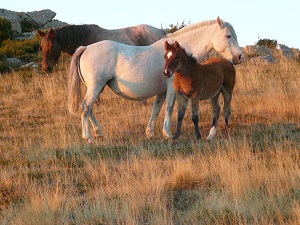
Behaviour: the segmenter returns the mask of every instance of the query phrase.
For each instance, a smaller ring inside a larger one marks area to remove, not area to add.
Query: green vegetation
[[[176,25],[172,24],[169,24],[169,27],[164,29],[167,31],[165,32],[169,33],[173,33],[182,28],[190,24],[190,21],[187,23],[184,21],[180,23],[176,22],[178,23]]]
[[[10,21],[4,18],[0,17],[0,48],[1,46],[3,41],[7,39],[11,39],[13,37],[13,33],[11,23]]]
[[[269,48],[275,50],[277,45],[277,40],[265,39],[259,39],[257,43],[255,44],[257,45],[261,45]]]
[[[38,54],[40,46],[40,38],[37,34],[33,39],[23,40],[14,40],[8,39],[4,40],[1,46],[0,51],[0,73],[3,73],[8,72],[12,69],[8,66],[5,60],[7,58],[16,58],[24,62],[39,61],[40,59],[40,55]]]

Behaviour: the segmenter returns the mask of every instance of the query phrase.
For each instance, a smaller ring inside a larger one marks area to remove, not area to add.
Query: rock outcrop
[[[52,19],[56,16],[56,13],[48,9],[40,10],[41,11],[23,12],[15,12],[10,10],[4,9],[0,9],[0,17],[4,18],[11,21],[12,29],[14,32],[14,37],[15,37],[21,40],[23,36],[25,40],[27,36],[31,37],[33,35],[29,35],[27,34],[37,29],[42,29],[60,27],[64,25],[67,25],[67,23]]]
[[[281,44],[278,44],[276,48],[277,49],[270,49],[265,46],[257,45],[250,45],[246,46],[242,49],[247,58],[249,62],[257,64],[261,63],[265,63],[270,64],[278,62],[278,60],[299,60],[300,58],[300,53],[299,49],[293,49]]]

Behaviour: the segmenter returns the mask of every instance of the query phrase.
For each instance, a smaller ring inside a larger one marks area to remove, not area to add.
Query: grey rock
[[[24,65],[23,65],[19,68],[34,68],[35,69],[39,67],[39,65],[35,62],[32,62],[28,63]]]
[[[38,26],[43,26],[52,20],[56,15],[56,13],[48,9],[43,10],[30,12],[28,12],[26,13],[28,17],[32,19]]]
[[[22,63],[19,59],[13,58],[6,58],[6,62],[8,66],[20,66]]]
[[[274,56],[274,52],[270,49],[265,46],[255,45],[248,45],[243,48],[243,52],[247,54],[247,55],[251,57],[252,55],[252,57],[261,56]]]
[[[277,49],[281,56],[282,57],[285,59],[294,59],[296,56],[293,50],[285,45],[281,44],[278,44],[277,47]]]
[[[58,20],[53,20],[49,22],[42,27],[41,28],[41,29],[45,29],[56,28],[61,27],[67,25],[68,25],[68,23],[62,22]]]
[[[256,64],[260,64],[264,63],[268,64],[272,64],[277,62],[277,60],[274,56],[268,55],[264,56],[260,56],[254,57],[248,60],[250,62]]]

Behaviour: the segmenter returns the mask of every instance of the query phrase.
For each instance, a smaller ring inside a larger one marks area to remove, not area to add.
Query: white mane
[[[185,33],[191,31],[195,29],[201,28],[201,27],[213,25],[217,23],[217,20],[207,20],[209,21],[204,21],[189,25],[186,26],[181,29],[176,31],[177,32],[167,34],[166,37],[167,38],[173,38],[180,34]],[[233,26],[229,23],[225,21],[221,20],[223,24],[223,26],[227,27],[233,32],[231,33],[235,35],[235,38],[237,38]]]

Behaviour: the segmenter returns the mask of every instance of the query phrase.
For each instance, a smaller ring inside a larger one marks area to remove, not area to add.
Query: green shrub
[[[0,17],[0,47],[3,41],[8,39],[12,39],[13,35],[13,31],[12,29],[11,22],[8,20],[4,18]]]
[[[256,44],[256,45],[260,45],[265,46],[271,49],[276,49],[277,44],[277,40],[263,39],[259,39],[257,43]]]
[[[183,22],[179,24],[178,21],[176,25],[172,24],[170,24],[168,28],[165,28],[166,32],[169,33],[173,33],[182,28],[188,25],[189,23],[190,25],[190,20],[187,25],[184,20]]]
[[[33,39],[23,40],[12,40],[8,39],[4,40],[1,47],[0,48],[0,74],[3,73],[10,72],[11,68],[6,64],[6,58],[16,58],[24,62],[38,61],[40,56],[38,53],[39,51],[40,42],[40,38],[37,34]]]
[[[38,35],[36,35],[33,39],[25,40],[4,40],[0,49],[0,56],[11,57],[17,58],[23,55],[25,55],[29,53],[32,54],[34,54],[38,52],[40,44],[40,41]]]

